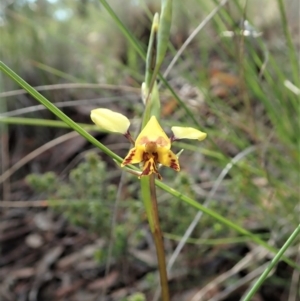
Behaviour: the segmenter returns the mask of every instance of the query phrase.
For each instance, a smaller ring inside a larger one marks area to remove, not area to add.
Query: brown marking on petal
[[[160,181],[162,178],[159,172],[158,171],[156,163],[158,161],[154,161],[152,165],[153,171],[152,169],[152,173],[155,173]]]
[[[144,136],[145,137],[141,137],[138,142],[139,145],[142,145],[148,143],[149,141],[148,137]]]
[[[149,154],[145,152],[143,152],[142,158],[142,162],[145,162],[149,160]]]
[[[151,162],[149,161],[147,162],[145,162],[145,163],[142,174],[141,175],[141,176],[148,175],[152,173],[151,168]]]
[[[134,156],[136,152],[135,148],[134,150],[131,151],[123,161],[121,165],[122,166],[127,165],[131,163],[132,159]]]
[[[152,163],[153,170],[157,175],[158,173],[158,169],[157,168],[156,161],[154,161],[153,165]]]
[[[158,179],[160,179],[161,181],[162,178],[158,171],[157,167],[156,162],[153,158],[149,158],[146,162],[145,160],[144,163],[143,171],[140,176],[140,177],[143,176],[151,175],[153,173],[157,175]]]
[[[153,173],[157,173],[157,170],[156,165],[153,159],[149,159],[149,160],[145,162],[143,169],[142,175],[149,175]]]
[[[159,145],[161,147],[167,146],[170,142],[165,139],[165,138],[161,136],[159,137],[158,137],[156,141],[155,141],[157,145]]]
[[[179,171],[180,170],[179,166],[176,161],[175,159],[171,159],[170,166],[170,168],[175,169],[173,170]]]

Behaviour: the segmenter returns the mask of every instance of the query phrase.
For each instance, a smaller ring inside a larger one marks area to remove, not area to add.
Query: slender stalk
[[[166,265],[165,254],[162,233],[160,227],[157,202],[155,182],[155,175],[151,174],[149,177],[150,185],[150,193],[151,197],[152,209],[153,225],[154,225],[152,233],[154,239],[156,250],[158,262],[159,271],[160,275],[161,290],[162,300],[165,301],[169,301],[170,299],[169,292],[168,279]]]
[[[256,292],[261,286],[267,277],[270,272],[282,258],[283,255],[288,248],[293,242],[299,234],[300,232],[300,223],[298,226],[290,236],[283,246],[282,247],[278,252],[269,265],[257,280],[251,289],[243,299],[242,301],[250,301]]]

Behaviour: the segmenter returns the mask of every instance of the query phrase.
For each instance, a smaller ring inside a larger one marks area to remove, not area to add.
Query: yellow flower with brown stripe
[[[153,173],[157,175],[160,180],[161,176],[158,171],[158,163],[178,171],[180,170],[178,159],[176,155],[170,150],[171,146],[171,142],[159,124],[155,116],[152,116],[149,121],[141,132],[138,136],[135,142],[135,147],[130,150],[128,154],[123,161],[121,167],[129,164],[141,163],[143,164],[141,176],[149,175]]]

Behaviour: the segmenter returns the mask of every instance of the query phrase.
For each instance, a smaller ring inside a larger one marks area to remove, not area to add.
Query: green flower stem
[[[148,178],[149,178],[150,188],[150,194],[152,207],[153,227],[154,225],[152,234],[155,242],[157,256],[158,262],[158,266],[160,275],[160,279],[162,296],[162,301],[170,301],[169,290],[167,272],[165,256],[164,246],[162,234],[160,227],[158,211],[157,199],[156,195],[155,176],[156,175],[152,174]]]
[[[154,231],[154,220],[151,202],[150,187],[150,183],[147,177],[141,177],[140,181],[141,185],[141,190],[142,198],[145,208],[149,225],[152,234]]]
[[[298,226],[290,236],[288,239],[272,260],[271,262],[265,270],[257,280],[251,289],[247,294],[242,300],[243,301],[250,301],[256,292],[265,280],[270,272],[272,270],[282,257],[285,252],[288,248],[293,242],[299,234],[300,232],[300,223]]]
[[[164,58],[168,45],[171,24],[172,10],[172,0],[162,0],[162,7],[160,20],[158,20],[158,13],[154,16],[148,48],[146,60],[146,67],[145,82],[142,86],[142,92],[145,109],[142,122],[142,129],[147,124],[151,116],[155,116],[159,121],[160,115],[160,102],[158,88],[156,82],[157,75]],[[159,270],[161,287],[161,296],[163,301],[170,301],[168,282],[164,245],[159,220],[155,182],[155,174],[141,178],[141,185],[142,195],[147,214],[149,224],[155,244]]]
[[[142,123],[142,127],[143,129],[152,115],[154,115],[160,121],[160,114],[161,108],[159,94],[156,79],[157,74],[153,74],[153,71],[156,70],[157,41],[157,32],[159,28],[159,17],[157,12],[153,19],[153,21],[148,46],[146,61],[145,81],[142,85],[141,90],[142,88],[142,96],[145,107]]]
[[[143,177],[141,179],[141,188],[142,198],[145,208],[148,220],[149,225],[153,238],[155,245],[157,257],[159,273],[160,275],[162,301],[169,301],[169,293],[167,273],[165,255],[162,234],[160,227],[159,221],[157,201],[156,194],[155,179],[153,173],[152,175]]]
[[[170,33],[172,17],[172,0],[161,0],[161,14],[159,20],[157,35],[157,49],[155,49],[156,55],[156,61],[152,76],[150,84],[147,82],[148,94],[145,101],[147,103],[149,97],[150,97],[153,88],[156,82],[156,79],[159,73],[160,68],[165,57],[166,52],[168,47]],[[154,45],[149,44],[150,47]],[[155,46],[156,48],[156,43]],[[147,80],[147,76],[146,79]]]
[[[142,86],[142,92],[145,109],[142,122],[142,128],[144,128],[151,116],[155,116],[159,121],[160,117],[160,102],[158,88],[156,82],[157,75],[164,58],[167,49],[171,24],[172,6],[172,0],[162,0],[162,11],[160,21],[157,13],[155,15],[153,21],[146,59],[146,67],[145,82]],[[159,220],[155,182],[155,175],[151,173],[151,175],[141,179],[141,185],[142,195],[147,214],[149,224],[155,244],[159,270],[161,287],[161,296],[163,301],[170,301],[164,246]],[[169,22],[166,27],[166,20]]]
[[[154,115],[157,119],[158,120],[160,120],[160,101],[159,94],[156,82],[155,80],[155,84],[150,94],[150,96],[148,99],[149,93],[149,91],[147,87],[146,88],[146,92],[145,101],[147,101],[144,112],[142,122],[142,128],[144,128],[151,117],[152,116]]]

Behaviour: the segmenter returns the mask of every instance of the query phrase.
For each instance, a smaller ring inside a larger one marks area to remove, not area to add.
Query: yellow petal
[[[159,124],[155,116],[152,116],[144,128],[138,136],[136,140],[135,145],[144,145],[149,142],[155,142],[158,148],[159,147],[163,147],[169,149],[170,149],[171,145],[170,140]]]
[[[94,123],[99,127],[104,130],[123,134],[127,133],[128,129],[130,125],[130,122],[127,117],[119,113],[112,111],[108,109],[100,108],[91,111],[91,118]]]
[[[175,170],[176,171],[180,171],[180,168],[178,159],[176,155],[170,150],[164,149],[163,148],[158,150],[158,162],[163,165],[171,168]]]
[[[135,147],[130,150],[128,154],[124,159],[121,165],[121,167],[125,166],[125,165],[138,163],[142,162],[143,158],[144,151],[144,147],[140,146],[139,147]]]
[[[196,129],[189,127],[177,127],[175,126],[171,128],[174,135],[175,139],[196,139],[200,141],[205,139],[207,136],[207,134]]]

